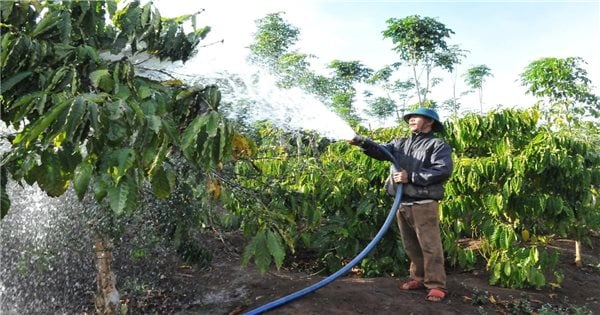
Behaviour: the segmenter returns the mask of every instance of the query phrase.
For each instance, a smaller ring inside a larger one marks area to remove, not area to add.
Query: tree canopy
[[[138,74],[136,58],[156,58],[169,61],[187,61],[209,31],[209,27],[194,28],[190,33],[184,30],[184,21],[196,26],[196,15],[189,15],[166,19],[149,3],[142,6],[139,1],[131,1],[119,9],[115,1],[70,1],[54,2],[23,1],[3,3],[0,9],[2,21],[2,53],[0,57],[2,87],[1,120],[15,132],[9,136],[11,151],[2,160],[2,216],[6,214],[10,205],[6,189],[8,176],[31,184],[36,183],[50,196],[59,196],[72,184],[80,199],[90,190],[98,201],[104,201],[117,214],[136,209],[140,186],[147,180],[158,197],[168,196],[175,184],[176,175],[168,162],[173,151],[179,151],[192,163],[199,166],[213,165],[228,157],[231,128],[217,112],[221,94],[216,86],[188,86],[178,80],[163,81]]]

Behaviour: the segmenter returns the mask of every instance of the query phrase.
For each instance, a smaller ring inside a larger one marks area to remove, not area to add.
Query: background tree
[[[465,83],[472,89],[478,91],[480,109],[480,113],[483,113],[483,85],[487,77],[493,76],[490,68],[485,65],[479,65],[477,66],[473,66],[468,69],[467,72],[463,75],[465,79]]]
[[[409,92],[416,87],[412,80],[392,80],[392,76],[399,66],[399,64],[392,64],[384,67],[373,74],[366,82],[376,88],[380,88],[386,93],[385,97],[375,95],[369,90],[365,91],[366,102],[370,106],[366,111],[369,116],[382,120],[395,116],[395,120],[401,122],[403,114],[407,106],[407,102],[411,99],[414,93]]]
[[[599,114],[600,104],[598,96],[593,93],[591,80],[587,76],[587,72],[582,66],[586,62],[578,57],[570,57],[566,58],[541,58],[529,64],[521,75],[521,84],[527,87],[527,93],[539,98],[542,106],[542,110],[548,120],[558,127],[565,126],[570,130],[586,115],[597,118]]]
[[[386,118],[393,116],[398,116],[397,105],[394,100],[389,97],[375,97],[369,92],[365,92],[365,96],[367,100],[369,107],[365,112],[370,116],[379,119],[381,124]]]
[[[291,48],[297,42],[300,31],[294,26],[286,22],[281,16],[282,12],[268,14],[264,17],[255,21],[257,28],[253,35],[254,40],[249,47],[250,51],[249,60],[253,63],[267,66],[272,70],[277,70],[280,58],[289,53]]]
[[[369,78],[372,75],[373,71],[358,61],[347,61],[333,60],[327,67],[333,71],[333,75],[331,79],[330,91],[331,95],[331,105],[338,114],[347,121],[354,124],[358,123],[360,120],[353,105],[356,94],[356,89],[354,86],[355,83],[363,82]]]
[[[360,120],[353,105],[356,93],[355,83],[365,81],[373,71],[357,61],[347,61],[333,60],[326,65],[332,72],[328,75],[318,74],[311,70],[310,59],[316,56],[291,50],[298,39],[299,33],[298,29],[284,20],[279,13],[267,14],[264,18],[256,20],[257,30],[254,34],[254,40],[250,47],[249,60],[254,64],[266,66],[272,74],[276,76],[279,84],[284,88],[299,87],[310,93],[316,95],[347,121],[355,123]]]
[[[311,64],[310,59],[314,58],[315,56],[294,50],[293,47],[298,43],[300,30],[286,21],[282,16],[284,12],[268,13],[265,17],[255,20],[256,30],[253,34],[253,41],[250,45],[248,59],[250,63],[268,69],[270,73],[276,76],[280,86],[285,88],[300,87],[311,92],[318,92],[315,82],[319,79],[314,72],[310,71]]]
[[[138,1],[129,1],[119,11],[115,1],[82,1],[46,2],[28,1],[24,2],[5,2],[0,6],[2,51],[0,55],[1,75],[1,120],[16,132],[6,139],[11,143],[11,151],[2,158],[1,172],[2,216],[6,214],[10,205],[6,188],[8,178],[37,185],[50,196],[59,196],[72,186],[81,200],[89,192],[115,222],[122,215],[136,210],[141,188],[147,183],[156,197],[166,198],[175,187],[177,178],[172,161],[176,156],[184,156],[195,168],[207,170],[229,157],[231,127],[218,112],[220,93],[216,86],[188,86],[177,80],[160,81],[138,74],[139,64],[132,63],[133,57],[152,58],[171,61],[187,61],[209,31],[208,27],[196,28],[195,14],[165,19],[150,3],[142,6]],[[110,314],[117,312],[119,296],[111,269],[112,252],[109,231],[95,225],[98,275],[97,280],[98,289],[97,312]],[[184,32],[184,22],[190,22],[195,28],[191,32]],[[101,56],[117,55],[105,59]]]
[[[412,69],[414,82],[419,102],[423,107],[427,99],[427,94],[429,94],[431,85],[431,73],[433,69],[437,67],[447,70],[452,70],[458,59],[448,57],[456,52],[449,49],[446,41],[454,32],[442,23],[433,18],[416,15],[412,15],[402,19],[391,18],[387,20],[388,28],[383,32],[384,38],[390,38],[395,46],[393,50],[399,53],[400,60],[407,63]],[[424,83],[420,78],[423,71],[425,75]]]
[[[449,71],[452,84],[452,98],[448,99],[443,102],[442,107],[449,110],[454,118],[458,117],[458,113],[460,109],[461,105],[460,100],[457,94],[456,86],[458,73],[453,65]],[[442,54],[442,58],[448,58],[450,62],[454,65],[460,64],[468,51],[462,49],[457,45],[453,45],[448,48],[450,53],[446,54]]]

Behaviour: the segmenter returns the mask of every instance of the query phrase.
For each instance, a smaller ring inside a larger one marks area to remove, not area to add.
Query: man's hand
[[[404,170],[399,171],[401,172],[394,172],[392,175],[392,177],[395,183],[407,183],[409,182],[409,178],[408,173]]]
[[[355,135],[353,139],[349,140],[347,140],[348,143],[352,145],[361,145],[364,141],[364,139],[359,135]]]

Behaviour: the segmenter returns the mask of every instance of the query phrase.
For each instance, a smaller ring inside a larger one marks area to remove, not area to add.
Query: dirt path
[[[404,291],[397,288],[403,279],[391,278],[361,278],[350,275],[337,280],[315,292],[270,311],[269,314],[326,314],[330,315],[345,314],[531,314],[535,310],[545,310],[554,314],[572,314],[578,311],[584,314],[600,314],[600,249],[600,241],[596,238],[593,248],[585,248],[585,261],[588,265],[580,269],[570,263],[569,249],[574,247],[572,241],[567,240],[557,241],[554,245],[563,249],[561,266],[566,276],[561,288],[538,290],[516,290],[487,285],[487,275],[482,271],[462,272],[448,271],[448,296],[442,303],[425,302],[425,291]],[[189,303],[175,313],[180,314],[241,314],[294,292],[319,281],[324,278],[285,270],[260,274],[252,268],[241,268],[237,257],[218,254],[220,249],[214,248],[216,256],[212,266],[207,270],[179,270],[181,277],[197,288],[195,300]]]

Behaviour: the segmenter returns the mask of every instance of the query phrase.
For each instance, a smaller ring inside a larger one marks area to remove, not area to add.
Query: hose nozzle
[[[357,134],[350,140],[348,140],[348,143],[352,145],[362,145],[364,142],[364,138],[361,136]]]

